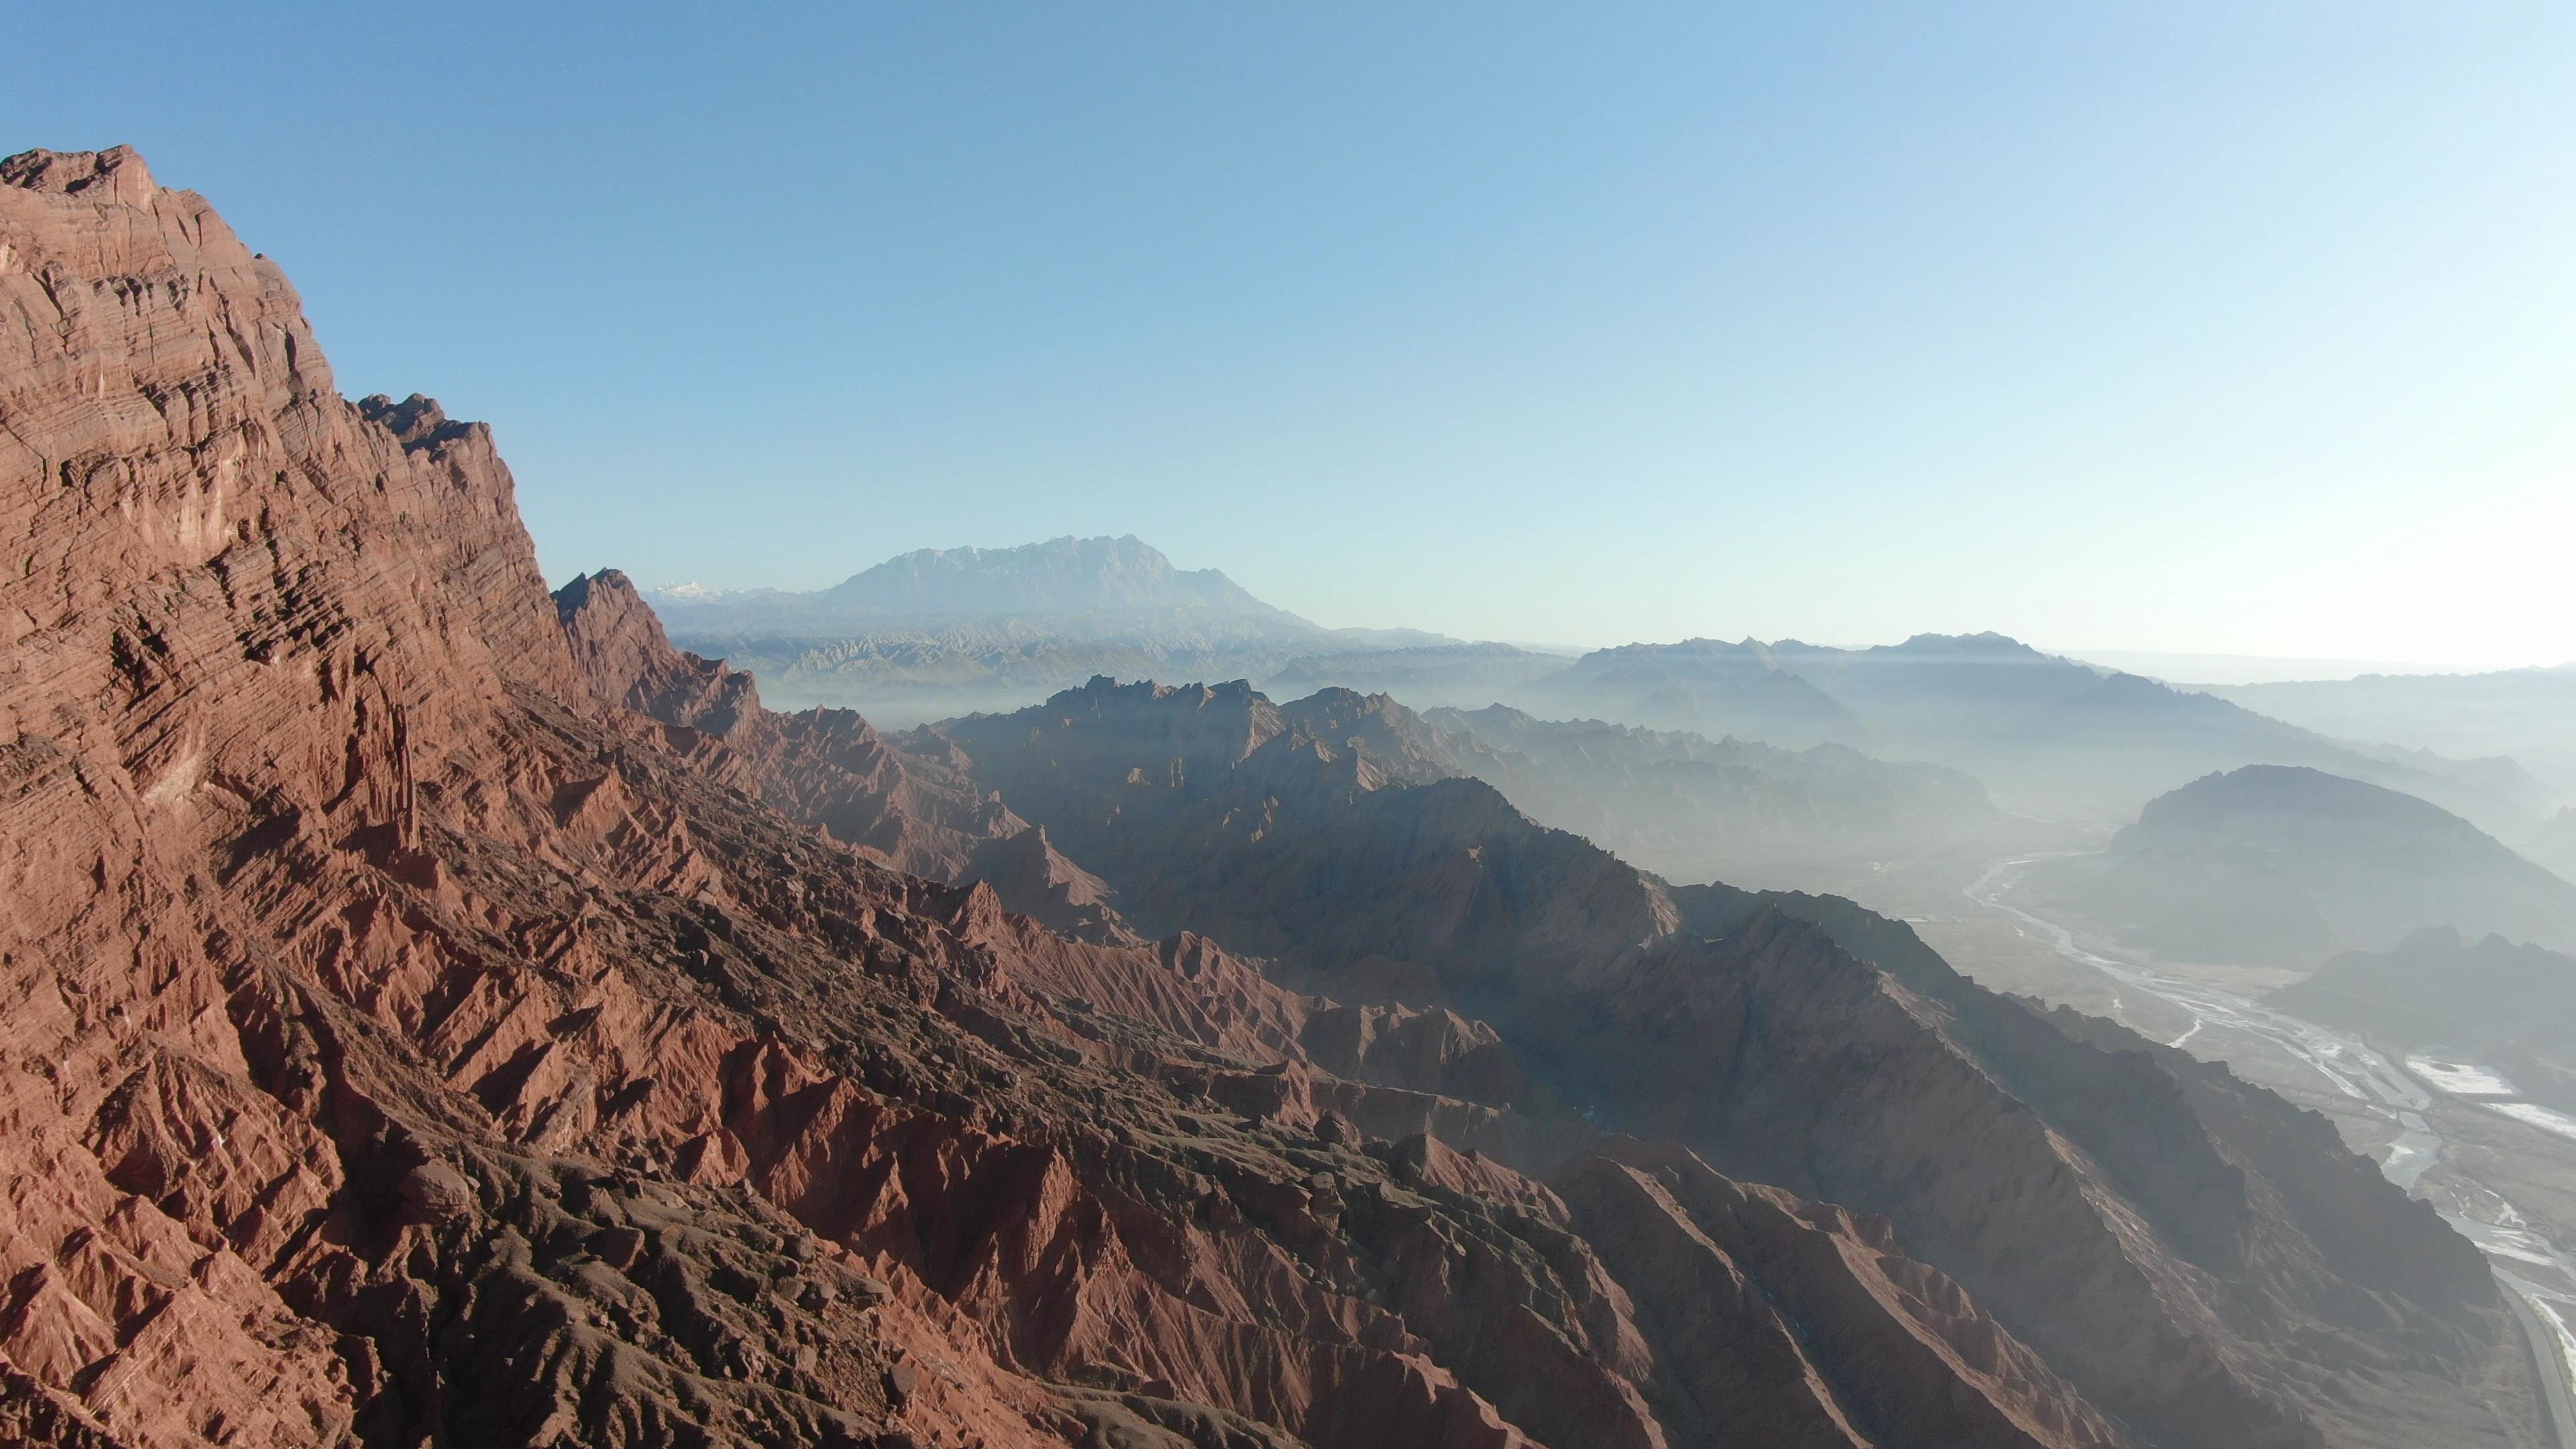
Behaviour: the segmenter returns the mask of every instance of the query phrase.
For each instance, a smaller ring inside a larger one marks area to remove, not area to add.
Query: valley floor
[[[2542,1366],[2558,1442],[2576,1449],[2576,1266],[2563,1245],[2576,1241],[2576,1135],[2528,1104],[2497,1099],[2492,1076],[2468,1064],[2410,1066],[2394,1051],[2261,1005],[2264,993],[2301,973],[2216,963],[2151,962],[2037,914],[2036,903],[2017,892],[2023,870],[2041,855],[1997,859],[1965,884],[1917,879],[1902,889],[1918,901],[1892,901],[1932,947],[1982,984],[2107,1017],[2204,1059],[2223,1061],[2237,1073],[2329,1118],[2354,1149],[2374,1159],[2391,1180],[2432,1205],[2488,1255]],[[1944,886],[1957,890],[1945,912],[1927,898]]]

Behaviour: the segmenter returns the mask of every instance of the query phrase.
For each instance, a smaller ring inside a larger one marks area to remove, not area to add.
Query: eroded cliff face
[[[747,684],[572,592],[549,600],[488,433],[420,399],[343,402],[278,270],[125,150],[0,162],[0,507],[20,554],[0,593],[0,1432],[36,1444],[1108,1444],[1154,1446],[2108,1445],[2137,1442],[1882,1223],[1721,1176],[1684,1148],[1606,1140],[1471,1013],[1293,994],[1203,934],[1075,939],[1003,909],[992,885],[944,886],[887,865],[954,873],[996,842],[1023,841],[1009,868],[1079,910],[1104,904],[1078,874],[924,737],[895,753],[853,716],[769,716]],[[1223,699],[1234,720],[1198,770],[1242,762],[1275,730],[1264,701]],[[1281,778],[1351,765],[1313,739]],[[1674,1294],[1682,1273],[1725,1292]]]
[[[956,760],[895,750],[859,714],[823,708],[785,717],[762,708],[752,676],[672,647],[658,620],[622,573],[605,570],[573,580],[554,596],[557,612],[581,675],[603,699],[663,723],[666,742],[707,770],[776,809],[900,870],[952,883],[972,874],[978,853],[1031,828],[964,775]]]

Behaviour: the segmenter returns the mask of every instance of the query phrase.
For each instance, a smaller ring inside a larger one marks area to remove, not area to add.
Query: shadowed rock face
[[[2271,998],[2293,1012],[2369,1035],[2372,1040],[2425,1050],[2435,1056],[2461,1055],[2500,1071],[2522,1094],[2565,1110],[2576,1104],[2576,956],[2491,935],[2475,940],[2444,926],[2411,933],[2388,952],[2339,954],[2312,975],[2273,992]]]
[[[892,746],[851,715],[772,716],[738,674],[674,653],[603,577],[549,599],[488,433],[421,400],[342,402],[286,284],[192,194],[164,191],[127,151],[0,162],[0,296],[23,323],[0,336],[0,504],[23,555],[0,579],[0,1279],[0,1432],[35,1444],[1098,1444],[1226,1446],[2089,1445],[2316,1442],[2289,1417],[2319,1381],[2366,1404],[2384,1384],[2463,1379],[2520,1413],[2528,1387],[2488,1377],[2495,1308],[2468,1283],[2381,1288],[2296,1232],[2228,1237],[2230,1223],[2302,1221],[2284,1189],[2229,1218],[2222,1171],[2202,1253],[2276,1246],[2311,1296],[2349,1290],[2382,1316],[2378,1334],[2324,1335],[2352,1364],[2290,1354],[2158,1241],[2183,1209],[2142,1210],[2090,1165],[2127,1117],[2081,1138],[2012,1099],[1980,1063],[2042,1059],[1972,1039],[1969,1009],[1872,970],[1781,909],[1679,947],[1683,903],[1574,838],[1536,830],[1469,781],[1396,788],[1363,754],[1386,712],[1308,729],[1248,690],[1148,691],[1113,732],[1025,722],[1031,804],[994,800],[974,745],[925,735]],[[940,885],[885,863],[963,874],[978,859],[1071,909],[1120,905],[1168,937],[1075,939],[1003,909],[994,885]],[[1279,973],[1390,982],[1435,1000],[1342,1001],[1290,991],[1207,935],[1165,924],[1187,907],[1284,956]],[[2096,1344],[2014,1300],[2051,1348],[1980,1307],[1978,1281],[2078,1295]],[[2508,1443],[2495,1412],[2427,1387],[2429,1442]],[[1797,1171],[1762,1189],[1720,1172],[1765,1143]],[[1886,1222],[1800,1195],[1839,1182],[1903,1209]],[[2235,1131],[2199,1110],[2170,1121],[2255,1164]],[[1611,1139],[1565,1103],[1591,1094],[1642,1138]],[[1203,906],[1141,869],[1187,859]],[[2025,1013],[2076,1065],[2098,1048]],[[1724,1063],[1750,1063],[1774,1098],[1727,1085]]]
[[[947,724],[975,774],[1115,887],[1131,919],[1147,930],[1190,928],[1273,958],[1273,973],[1328,995],[1453,1009],[1492,1023],[1534,1076],[1611,1125],[1690,1146],[1720,1170],[1887,1215],[1908,1251],[1950,1273],[2089,1396],[2157,1443],[2415,1443],[2425,1434],[2507,1442],[2518,1429],[2445,1380],[2513,1381],[2492,1285],[2472,1250],[2342,1147],[2324,1121],[2112,1026],[2041,1012],[1973,986],[1899,925],[1839,901],[1664,886],[1572,836],[1532,825],[1480,782],[1451,778],[1420,785],[1424,730],[1343,692],[1278,706],[1241,687],[1113,686],[1104,681],[1019,714]]]

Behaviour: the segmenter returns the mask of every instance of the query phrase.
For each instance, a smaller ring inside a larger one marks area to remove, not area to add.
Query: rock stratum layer
[[[1143,691],[964,736],[879,737],[854,715],[767,713],[744,676],[672,651],[623,580],[596,575],[549,599],[489,433],[420,399],[343,401],[283,275],[124,149],[0,162],[0,504],[20,553],[0,601],[0,1438],[51,1445],[795,1444],[1196,1446],[2534,1444],[2534,1391],[2475,1258],[2305,1119],[2223,1074],[1982,993],[1836,904],[1673,893],[1463,781],[1413,780],[1401,711],[1346,695],[1283,712],[1248,693]]]

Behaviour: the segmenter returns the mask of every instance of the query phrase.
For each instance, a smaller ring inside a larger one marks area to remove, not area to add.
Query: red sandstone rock
[[[1224,947],[1288,939],[1258,895],[1212,895],[1208,923],[1249,937],[1076,940],[1003,908],[995,886],[950,887],[887,866],[950,873],[1025,824],[935,735],[892,748],[852,715],[770,716],[741,676],[671,653],[602,579],[550,601],[488,433],[420,399],[342,402],[285,281],[191,194],[160,190],[128,151],[0,162],[0,470],[0,511],[21,551],[0,586],[0,1429],[45,1445],[591,1443],[1626,1446],[1783,1443],[1774,1431],[2075,1446],[2120,1442],[2080,1390],[1878,1223],[1718,1176],[1678,1150],[1606,1144],[1471,1014],[1300,996]],[[1301,732],[1247,691],[1203,690],[1165,733],[1085,743],[1136,756],[1120,779],[1203,805],[1214,781],[1259,787],[1205,841],[1263,831],[1266,800],[1389,798],[1364,718]],[[1429,901],[1469,901],[1486,873],[1523,866],[1594,895],[1634,941],[1673,930],[1677,908],[1563,844],[1403,860],[1385,839],[1348,865]],[[1524,948],[1566,951],[1574,984],[1635,986],[1634,963],[1583,911],[1525,921]],[[1988,1102],[1890,1001],[1865,1013],[1901,1069],[1883,1088]],[[1383,897],[1342,928],[1438,986],[1418,900]],[[1434,787],[1428,844],[1501,819],[1482,799]],[[1723,1321],[1670,1291],[1677,1272],[1739,1288]],[[1034,874],[1069,907],[1104,904],[1050,849]],[[1030,794],[1053,804],[1079,782],[1037,774]]]
[[[979,855],[1027,832],[1027,826],[936,754],[897,751],[851,710],[819,709],[786,717],[762,710],[751,676],[673,648],[654,614],[621,572],[605,570],[567,584],[554,600],[579,671],[602,698],[657,719],[670,729],[669,741],[700,768],[898,869],[946,882],[979,874]],[[1038,915],[1064,891],[1052,873],[1041,866],[1025,908]],[[1115,922],[1096,894],[1061,906],[1067,920]]]

